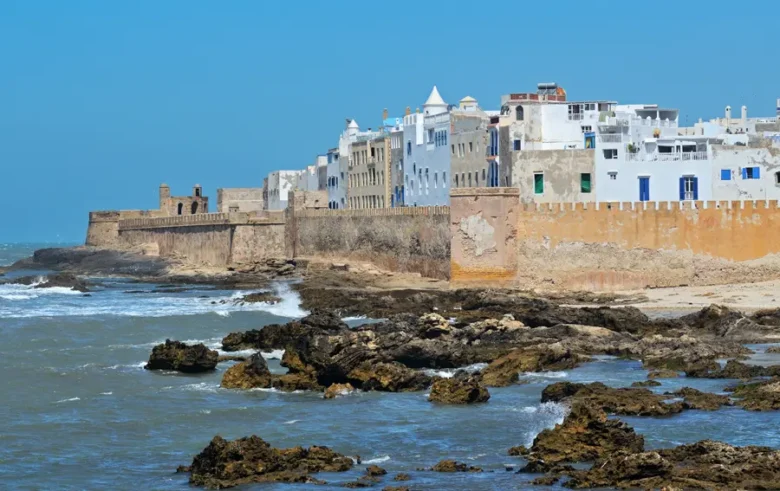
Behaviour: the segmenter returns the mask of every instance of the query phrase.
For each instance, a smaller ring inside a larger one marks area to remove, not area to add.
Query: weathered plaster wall
[[[264,208],[264,188],[221,188],[217,190],[217,211],[221,213],[229,213],[233,207],[236,211],[249,213],[256,212],[262,212]]]
[[[288,255],[310,258],[314,257],[335,260],[363,261],[391,271],[404,272],[416,272],[428,277],[449,278],[450,238],[448,207],[409,207],[368,210],[306,210],[289,217],[287,225],[290,237]]]
[[[453,286],[484,284],[511,285],[523,288],[543,288],[604,290],[683,285],[700,285],[767,280],[780,277],[780,209],[777,202],[702,202],[666,203],[584,204],[563,204],[521,205],[517,194],[487,194],[479,188],[470,195],[454,192],[451,209],[453,233],[452,258]],[[502,215],[516,217],[516,234],[503,219]]]
[[[507,172],[510,179],[511,186],[519,189],[521,202],[527,203],[534,202],[544,203],[555,202],[595,201],[596,190],[595,161],[595,150],[535,150],[512,152],[513,160],[510,165],[503,166],[503,172]],[[544,181],[544,192],[540,194],[535,194],[534,181],[535,173],[542,173]],[[591,175],[591,192],[585,193],[581,191],[581,176],[584,172]]]
[[[780,184],[776,175],[780,170],[780,149],[774,148],[753,148],[738,146],[729,146],[713,145],[712,150],[712,164],[711,168],[714,200],[751,200],[780,199]],[[743,179],[741,171],[743,167],[760,167],[760,179]],[[721,180],[721,170],[729,170],[731,174],[731,180]]]
[[[146,244],[157,243],[160,256],[180,259],[189,264],[200,264],[218,266],[230,265],[233,225],[225,224],[161,227],[157,228],[119,230],[119,245],[124,248],[138,247]]]
[[[452,203],[450,227],[451,237],[451,280],[454,285],[511,286],[514,282],[517,270],[516,257],[516,222],[519,203],[518,190],[511,188],[465,188],[452,191],[451,197]]]
[[[281,221],[271,221],[267,223],[251,223],[244,225],[234,225],[231,254],[231,262],[237,264],[257,262],[267,258],[285,258],[285,222]]]
[[[128,219],[158,217],[163,213],[158,210],[112,210],[110,211],[95,211],[89,213],[89,220],[85,244],[89,246],[104,247],[114,247],[118,245],[119,233],[119,220]]]

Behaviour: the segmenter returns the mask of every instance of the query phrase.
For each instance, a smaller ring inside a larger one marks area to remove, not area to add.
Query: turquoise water
[[[224,390],[218,384],[228,364],[221,364],[216,373],[197,375],[147,372],[141,368],[152,347],[166,338],[203,342],[217,349],[224,334],[303,316],[294,293],[284,284],[276,285],[284,301],[278,305],[241,307],[211,303],[233,298],[243,293],[202,288],[179,293],[127,294],[127,290],[149,290],[155,286],[132,284],[114,279],[88,297],[63,290],[45,291],[16,286],[0,286],[0,369],[4,374],[0,383],[0,478],[4,489],[135,489],[188,490],[187,476],[173,473],[177,465],[188,464],[216,433],[230,439],[256,433],[274,446],[325,445],[383,467],[391,473],[408,472],[414,479],[408,483],[413,489],[494,490],[531,489],[527,483],[534,477],[505,471],[505,464],[521,465],[521,460],[505,455],[509,446],[530,444],[536,433],[561,421],[566,411],[560,404],[539,404],[541,390],[552,381],[601,381],[613,386],[626,386],[647,376],[638,362],[603,357],[572,371],[524,375],[527,384],[490,390],[492,397],[486,405],[459,407],[429,404],[424,393],[360,393],[326,402],[319,394]],[[713,412],[689,411],[667,418],[623,418],[646,436],[648,448],[656,448],[711,438],[735,444],[780,445],[778,413],[749,413],[735,407]],[[415,471],[449,457],[495,472],[455,475]],[[362,473],[362,465],[349,473],[316,476],[331,482],[331,486],[255,485],[239,489],[337,489]],[[718,393],[732,381],[668,379],[655,391],[673,390],[684,385]],[[18,247],[0,250],[0,263],[26,253]],[[279,353],[267,353],[271,369],[280,373]],[[779,362],[780,356],[762,354],[761,363]]]

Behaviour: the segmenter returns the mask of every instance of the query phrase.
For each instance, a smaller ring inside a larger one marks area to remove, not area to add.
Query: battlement
[[[245,213],[203,213],[201,214],[162,217],[152,218],[133,218],[120,220],[118,224],[119,231],[141,229],[196,226],[244,223],[248,223],[250,217]]]
[[[367,209],[305,209],[300,211],[296,211],[294,215],[297,218],[330,217],[377,217],[400,216],[426,216],[449,215],[451,209],[447,206],[430,206],[426,207],[409,207],[389,208]]]
[[[629,211],[675,211],[721,209],[728,210],[749,210],[780,209],[780,200],[741,200],[739,201],[673,201],[617,202],[565,203],[529,203],[521,204],[521,211],[526,212],[555,213],[565,211],[581,211],[604,212]]]

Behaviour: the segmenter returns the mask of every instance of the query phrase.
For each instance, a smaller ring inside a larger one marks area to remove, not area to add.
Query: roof
[[[462,103],[476,103],[477,101],[477,100],[470,96],[467,96],[465,97],[458,102]]]
[[[349,128],[359,128],[359,126],[356,120],[352,119],[349,124],[348,127]]]
[[[436,88],[435,84],[428,98],[424,104],[424,106],[446,106],[447,104],[442,98],[438,91],[437,86]]]

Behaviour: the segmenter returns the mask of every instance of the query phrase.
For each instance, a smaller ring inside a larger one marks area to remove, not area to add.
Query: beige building
[[[208,213],[208,198],[202,195],[202,187],[197,183],[193,188],[193,192],[191,196],[171,196],[170,186],[163,183],[159,189],[159,205],[160,213],[165,216],[192,215],[202,213]]]
[[[384,208],[390,206],[390,136],[377,134],[372,137],[359,137],[357,142],[351,144],[348,174],[348,187],[347,192],[349,208],[356,209],[365,209]]]
[[[466,97],[460,101],[459,108],[450,112],[451,129],[450,133],[451,169],[451,188],[476,187],[488,187],[488,163],[486,157],[487,140],[488,136],[487,127],[489,120],[489,115],[479,108],[476,100],[470,97]]]

